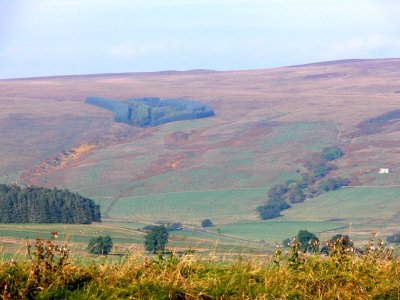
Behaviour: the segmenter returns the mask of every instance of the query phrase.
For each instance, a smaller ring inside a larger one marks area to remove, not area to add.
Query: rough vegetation
[[[361,122],[356,126],[360,129],[359,133],[355,136],[359,136],[365,134],[374,134],[379,132],[389,123],[393,121],[396,121],[400,119],[400,110],[394,110],[385,113],[376,117],[367,119]]]
[[[0,223],[58,223],[81,224],[88,224],[101,221],[101,217],[99,205],[96,205],[93,200],[83,197],[77,193],[73,193],[68,190],[37,188],[35,187],[21,188],[15,185],[6,185],[0,184]]]
[[[173,99],[168,99],[162,100],[159,98],[150,97],[130,99],[122,102],[98,97],[87,97],[86,103],[98,106],[110,110],[114,112],[114,121],[142,127],[153,126],[176,121],[187,120],[209,117],[214,115],[213,111],[209,106],[193,100]]]
[[[311,159],[306,161],[303,166],[308,170],[302,174],[301,180],[290,180],[282,184],[278,184],[272,187],[271,188],[268,193],[268,202],[265,204],[257,207],[257,211],[263,220],[274,218],[280,216],[281,211],[291,207],[291,204],[303,202],[307,197],[312,197],[319,194],[337,189],[343,186],[347,186],[350,182],[349,180],[339,177],[324,178],[330,171],[337,168],[333,161],[343,156],[343,152],[339,147],[334,146],[326,148]]]
[[[211,253],[209,257],[202,257],[191,254],[180,256],[171,254],[166,256],[160,255],[153,257],[129,256],[121,261],[108,259],[100,263],[78,263],[73,261],[66,246],[57,244],[53,239],[48,242],[38,238],[30,260],[3,260],[0,264],[0,294],[3,299],[226,299],[397,299],[400,292],[400,282],[399,278],[400,268],[399,260],[393,258],[391,249],[386,249],[381,240],[376,243],[371,239],[364,249],[363,254],[358,254],[338,242],[329,245],[329,255],[312,254],[302,251],[299,243],[293,242],[287,252],[278,247],[274,255],[266,255],[252,259],[244,257],[217,257]]]

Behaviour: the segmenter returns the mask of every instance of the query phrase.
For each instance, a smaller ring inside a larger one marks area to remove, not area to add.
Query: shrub
[[[326,242],[324,246],[321,247],[321,253],[327,255],[329,255],[335,252],[351,251],[352,253],[354,250],[354,244],[349,235],[337,234],[333,236],[332,235],[331,239]]]
[[[391,235],[387,236],[387,242],[391,243],[400,244],[400,233],[398,233]]]
[[[330,191],[338,189],[343,186],[345,186],[349,185],[350,181],[349,179],[345,178],[345,179],[338,177],[334,178],[330,178],[321,180],[319,188],[325,191]]]
[[[282,241],[282,246],[285,247],[289,247],[290,245],[290,243],[292,239],[291,238],[287,238]]]
[[[96,238],[92,238],[89,242],[87,249],[88,249],[89,253],[99,255],[99,254],[104,255],[108,255],[110,252],[113,246],[113,244],[112,240],[110,236],[99,236]]]
[[[201,222],[201,226],[204,227],[210,227],[214,226],[213,222],[209,219],[205,219]]]
[[[175,223],[168,224],[167,229],[167,231],[171,231],[180,230],[182,229],[182,224],[179,222]]]
[[[305,252],[314,252],[318,250],[319,246],[319,241],[315,234],[312,233],[306,230],[300,230],[297,235],[296,237],[296,241],[300,243],[300,245],[301,249]]]
[[[341,157],[345,154],[343,152],[339,147],[333,146],[332,147],[328,147],[323,150],[321,154],[321,158],[326,161],[331,161]]]

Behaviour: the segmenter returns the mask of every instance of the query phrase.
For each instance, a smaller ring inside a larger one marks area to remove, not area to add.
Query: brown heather
[[[300,251],[298,244],[293,244],[286,254],[279,247],[275,254],[251,259],[240,257],[218,257],[212,254],[207,257],[202,257],[195,255],[160,255],[153,257],[145,257],[137,255],[129,256],[122,259],[106,259],[107,263],[73,261],[68,256],[68,249],[55,243],[54,238],[48,242],[38,238],[35,247],[31,254],[31,259],[23,261],[3,261],[0,266],[0,291],[2,299],[400,299],[400,260],[392,258],[392,251],[386,248],[381,241],[374,243],[372,238],[362,253],[342,248],[339,244],[331,245],[329,257],[317,254],[307,254]]]

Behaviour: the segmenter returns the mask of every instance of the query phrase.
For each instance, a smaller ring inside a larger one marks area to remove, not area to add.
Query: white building
[[[380,168],[379,172],[377,173],[382,174],[388,174],[389,173],[389,169],[387,168]]]

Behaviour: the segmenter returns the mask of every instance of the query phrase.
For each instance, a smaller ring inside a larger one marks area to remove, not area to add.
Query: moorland
[[[101,74],[0,80],[0,183],[66,188],[94,200],[100,206],[103,222],[70,232],[82,240],[86,230],[110,232],[127,244],[126,232],[132,235],[132,243],[142,244],[143,236],[137,229],[144,225],[181,222],[186,229],[176,233],[175,241],[190,240],[191,246],[209,245],[218,239],[225,247],[247,247],[261,249],[266,244],[275,245],[303,228],[318,233],[322,239],[345,229],[359,243],[365,242],[372,231],[378,231],[382,237],[400,231],[398,202],[400,197],[399,167],[400,125],[399,119],[400,59],[348,60],[269,69],[218,72],[209,70],[175,71],[145,73]],[[140,128],[113,121],[113,112],[85,103],[85,99],[91,95],[123,101],[134,98],[153,97],[165,99],[194,99],[212,108],[216,114],[210,118],[172,122],[153,127]],[[330,171],[326,178],[349,178],[349,186],[308,198],[282,211],[282,216],[262,221],[256,207],[266,204],[270,187],[289,181],[299,181],[307,170],[305,163],[316,154],[333,145],[342,149],[344,155],[335,160],[336,168]],[[49,225],[0,225],[11,249],[20,242],[10,238],[33,237]],[[200,221],[206,218],[211,219],[216,226],[200,231]],[[388,168],[389,174],[379,174],[380,168]]]

